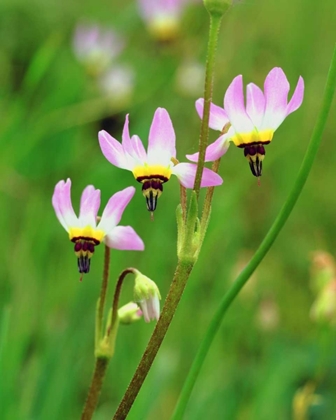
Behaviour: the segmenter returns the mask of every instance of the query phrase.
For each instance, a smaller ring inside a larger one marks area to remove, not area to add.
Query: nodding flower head
[[[160,316],[160,300],[161,298],[159,290],[155,282],[137,270],[136,271],[135,283],[134,290],[134,301],[140,306],[145,322],[149,322],[152,320],[158,320]]]
[[[90,269],[91,258],[95,252],[95,247],[104,241],[106,245],[112,248],[123,250],[144,250],[144,243],[131,226],[117,226],[127,205],[133,196],[135,191],[135,187],[130,187],[118,192],[111,197],[103,212],[99,222],[97,225],[97,215],[100,204],[100,190],[96,190],[92,185],[87,186],[84,190],[81,197],[79,217],[77,217],[73,209],[71,199],[71,180],[68,178],[66,182],[62,181],[58,182],[54,191],[52,202],[57,218],[68,233],[70,241],[74,242],[74,250],[78,260],[78,268],[80,273],[88,273]]]
[[[136,135],[130,137],[129,130],[129,122],[127,114],[122,137],[122,143],[116,140],[105,131],[100,131],[98,136],[101,149],[105,157],[114,165],[120,168],[130,170],[138,182],[142,184],[142,191],[147,203],[147,209],[152,213],[156,208],[158,199],[161,195],[163,191],[163,184],[167,182],[173,174],[176,176],[181,184],[186,188],[193,188],[197,167],[195,164],[185,163],[179,163],[176,158],[175,135],[174,129],[168,113],[164,108],[157,108],[150,128],[147,153],[140,138]],[[217,174],[209,169],[204,168],[201,185],[201,187],[216,186],[222,184],[222,178]]]
[[[244,149],[244,155],[248,160],[252,174],[259,178],[262,174],[262,163],[265,156],[265,146],[271,142],[275,131],[289,114],[298,109],[302,105],[304,90],[304,82],[301,75],[289,103],[287,98],[290,86],[285,74],[281,68],[277,67],[271,70],[264,81],[264,92],[256,85],[252,83],[248,84],[246,90],[246,106],[244,101],[243,82],[242,75],[235,77],[225,93],[224,100],[224,109],[211,103],[210,112],[209,127],[221,132],[221,136],[207,148],[205,161],[212,161],[221,157],[228,149],[231,141],[238,147]],[[200,118],[203,118],[204,99],[199,99],[196,103],[196,108]],[[192,161],[198,161],[198,153],[186,156]]]

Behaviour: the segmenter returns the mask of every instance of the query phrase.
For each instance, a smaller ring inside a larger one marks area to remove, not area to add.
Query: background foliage
[[[154,111],[159,106],[167,107],[177,132],[178,159],[184,160],[184,154],[196,151],[200,122],[194,109],[194,102],[203,92],[197,83],[189,90],[178,82],[185,63],[204,63],[208,26],[207,14],[200,3],[190,5],[183,16],[179,38],[169,43],[159,43],[148,35],[134,0],[72,2],[3,0],[0,6],[0,123],[1,169],[0,182],[2,255],[0,270],[0,419],[70,419],[79,417],[93,368],[93,343],[94,313],[101,280],[103,248],[97,248],[90,273],[80,284],[71,244],[55,217],[50,201],[55,183],[70,176],[73,182],[73,200],[76,204],[84,187],[90,183],[101,189],[103,206],[114,192],[135,183],[131,174],[113,167],[103,157],[97,142],[97,131],[103,127],[120,140],[125,114],[130,113],[130,130],[146,140]],[[232,146],[222,162],[221,173],[225,184],[216,190],[211,222],[203,249],[169,333],[130,415],[130,419],[168,419],[200,340],[220,298],[260,242],[288,193],[296,175],[314,124],[335,39],[336,11],[334,0],[319,2],[311,0],[247,0],[233,7],[226,16],[220,36],[213,101],[222,105],[224,91],[235,75],[243,73],[245,82],[255,81],[260,86],[271,67],[282,66],[293,87],[299,75],[304,76],[306,88],[304,104],[279,129],[267,150],[261,186],[257,185],[240,150]],[[329,419],[336,415],[336,359],[334,331],[328,327],[315,326],[308,315],[315,297],[309,286],[309,261],[311,252],[319,248],[335,253],[335,210],[336,122],[334,105],[318,157],[305,189],[289,221],[271,251],[232,307],[214,344],[193,394],[186,418],[263,419],[291,419],[293,397],[298,389],[309,381],[315,382],[322,402],[310,410],[310,419]],[[156,281],[164,299],[176,264],[176,243],[175,210],[179,197],[177,180],[173,178],[165,187],[152,223],[139,188],[121,223],[132,224],[146,243],[145,253],[112,251],[112,282],[124,267],[134,266]],[[135,74],[134,94],[130,101],[116,103],[106,99],[71,51],[74,26],[83,18],[113,27],[125,37],[127,45],[117,62],[133,67]],[[140,323],[120,329],[115,356],[111,362],[95,420],[110,418],[122,396],[154,326]],[[131,300],[131,280],[123,292],[123,303]]]

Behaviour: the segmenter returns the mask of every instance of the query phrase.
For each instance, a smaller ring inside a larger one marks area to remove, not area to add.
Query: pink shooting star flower
[[[150,128],[147,153],[138,135],[130,136],[128,114],[126,117],[122,137],[122,143],[116,140],[105,131],[100,131],[98,136],[101,149],[108,161],[117,167],[131,171],[138,182],[142,183],[142,190],[146,200],[148,210],[152,212],[156,209],[157,201],[163,190],[163,184],[169,180],[172,174],[177,176],[181,184],[186,188],[193,188],[197,167],[195,164],[185,163],[179,163],[176,159],[175,134],[173,126],[169,115],[166,109],[162,108],[158,108],[155,112],[153,120]],[[201,185],[201,187],[217,186],[222,184],[223,180],[219,175],[207,168],[204,168]]]
[[[235,77],[225,93],[224,100],[224,109],[211,103],[209,127],[223,133],[215,142],[207,147],[205,161],[213,161],[221,157],[228,149],[230,142],[233,142],[236,146],[244,149],[244,155],[248,160],[253,176],[260,177],[262,173],[262,164],[265,154],[264,146],[270,143],[276,130],[287,116],[299,108],[302,104],[304,92],[304,82],[301,75],[289,103],[287,98],[290,86],[285,74],[281,68],[277,67],[271,70],[264,81],[264,93],[259,87],[252,83],[248,84],[246,91],[246,107],[244,99],[242,75]],[[204,100],[199,98],[196,102],[196,109],[201,119],[203,116],[203,110]],[[186,156],[190,161],[198,161],[198,153]]]
[[[140,13],[143,19],[146,23],[149,31],[153,36],[159,40],[166,41],[176,38],[179,31],[181,17],[185,6],[188,0],[138,0]]]
[[[68,233],[70,241],[74,242],[74,250],[78,260],[78,268],[80,273],[88,273],[90,269],[90,262],[96,246],[98,246],[103,240],[108,247],[123,250],[144,250],[144,243],[131,226],[117,226],[126,207],[135,193],[135,187],[129,187],[114,194],[108,202],[102,214],[100,221],[97,226],[97,215],[100,204],[100,190],[96,189],[91,185],[87,186],[84,190],[81,197],[79,217],[77,217],[73,209],[71,199],[71,180],[67,178],[67,182],[61,181],[56,184],[52,200],[52,204],[54,208],[57,218]]]
[[[80,62],[82,62],[87,68],[89,72],[95,75],[99,74],[106,70],[114,59],[118,56],[125,46],[125,43],[121,36],[112,29],[102,27],[97,24],[78,24],[75,30],[73,42],[73,46],[74,52]]]

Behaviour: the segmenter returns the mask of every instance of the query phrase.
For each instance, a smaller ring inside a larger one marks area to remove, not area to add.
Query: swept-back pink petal
[[[251,83],[247,85],[246,109],[246,111],[253,123],[256,128],[260,127],[262,123],[264,115],[265,109],[265,98],[263,93],[261,89],[256,85]]]
[[[106,206],[104,210],[102,215],[101,220],[97,228],[104,231],[108,235],[112,229],[117,226],[121,219],[123,213],[126,207],[135,193],[135,187],[128,187],[123,190],[116,193],[111,197]]]
[[[237,133],[249,133],[254,130],[254,126],[251,120],[247,114],[245,108],[243,90],[243,83],[242,74],[233,79],[225,94],[224,99],[224,108],[226,112],[230,122],[234,128]]]
[[[164,166],[169,165],[172,157],[176,158],[175,134],[171,119],[166,109],[162,108],[158,108],[155,112],[152,123],[150,128],[148,144],[148,164],[160,164]]]
[[[296,87],[292,97],[286,108],[286,116],[298,109],[301,105],[303,100],[304,94],[304,81],[302,77],[300,76]]]
[[[98,137],[100,145],[102,152],[108,161],[114,165],[123,169],[127,169],[131,170],[123,149],[122,145],[115,139],[104,130],[103,130],[98,133]]]
[[[81,197],[80,206],[79,220],[82,227],[89,226],[96,227],[96,222],[97,216],[100,205],[100,190],[96,189],[92,185],[88,185],[84,190]]]
[[[216,140],[216,141],[208,146],[206,150],[205,158],[205,162],[214,161],[218,159],[225,154],[229,147],[230,143],[228,140],[228,136],[229,135],[225,134],[221,136]],[[186,156],[190,161],[194,162],[198,162],[199,157],[199,153],[197,151],[197,153],[190,155],[186,155]]]
[[[146,154],[142,144],[139,138],[139,141],[141,145],[137,144],[139,142],[134,142],[133,136],[131,140],[129,130],[129,116],[127,113],[125,120],[122,136],[122,146],[127,158],[128,165],[128,169],[132,170],[135,166],[143,164],[143,162],[146,160],[142,158],[141,153],[144,153],[146,157]],[[140,148],[142,145],[142,151]]]
[[[131,226],[117,226],[111,230],[109,234],[105,238],[105,243],[108,247],[121,250],[136,250],[140,251],[144,250],[144,244],[142,240],[134,230]]]
[[[224,126],[229,122],[229,120],[226,113],[224,109],[212,103],[211,102],[210,106],[209,127],[215,130],[222,131]],[[196,101],[195,106],[198,114],[201,119],[203,118],[204,100],[205,99],[201,98]]]
[[[264,87],[265,98],[266,102],[264,119],[262,123],[262,129],[271,129],[276,130],[286,117],[287,99],[290,86],[286,77],[282,69],[278,67],[271,69],[265,80]]]
[[[55,210],[56,215],[58,219],[67,232],[71,226],[77,226],[79,222],[74,212],[71,201],[71,180],[68,178],[66,182],[62,180],[57,183],[55,187],[54,193],[52,199],[52,204]]]
[[[172,172],[174,174],[177,176],[181,184],[186,188],[193,188],[197,169],[197,165],[188,163],[180,163],[173,167]],[[222,184],[223,182],[222,178],[217,174],[208,168],[204,168],[202,176],[201,187],[217,186]]]

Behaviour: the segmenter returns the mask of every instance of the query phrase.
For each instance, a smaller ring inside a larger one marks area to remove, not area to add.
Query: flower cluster
[[[289,114],[298,109],[303,102],[304,84],[301,76],[290,100],[287,99],[290,87],[282,68],[275,68],[270,71],[265,80],[263,91],[253,83],[247,84],[245,101],[242,75],[235,77],[229,86],[224,96],[224,108],[210,103],[209,127],[220,132],[220,137],[206,148],[205,161],[217,161],[228,149],[231,142],[243,149],[253,175],[259,178],[262,173],[262,165],[265,154],[265,146],[271,142],[275,131]],[[175,131],[167,109],[157,107],[149,131],[147,151],[138,135],[129,135],[129,115],[126,114],[121,143],[104,130],[98,133],[99,145],[104,156],[114,166],[132,172],[135,180],[141,184],[148,211],[154,212],[163,190],[163,184],[169,181],[172,175],[176,176],[183,188],[194,188],[197,167],[195,163],[180,163],[177,159]],[[73,209],[71,199],[71,180],[57,182],[52,199],[52,203],[57,217],[69,235],[70,241],[74,243],[74,251],[78,261],[78,269],[80,273],[88,273],[95,248],[103,241],[107,247],[123,250],[144,250],[144,244],[142,240],[131,226],[118,226],[124,211],[135,193],[135,188],[131,186],[111,196],[100,218],[97,213],[100,205],[100,191],[91,185],[86,187],[81,196],[79,216],[77,217]],[[101,63],[109,62],[123,47],[112,32],[101,33],[98,27],[86,28],[78,27],[75,39],[75,49],[79,59],[89,64],[102,57]],[[136,277],[134,291],[134,302],[120,309],[119,322],[130,323],[143,316],[146,322],[159,318],[160,312],[159,307],[160,293],[154,282],[136,270]],[[174,0],[154,2],[142,0],[141,5],[145,18],[150,20],[161,16],[161,3],[165,5],[175,17],[179,16],[181,3]],[[201,179],[200,187],[212,187],[221,185],[223,180],[217,173],[204,167]],[[195,102],[198,115],[202,120],[204,111],[204,101],[201,97]],[[199,152],[186,157],[192,162],[199,162]],[[335,287],[333,282],[332,291],[334,296]],[[330,297],[330,289],[326,293]]]
[[[146,200],[148,210],[152,212],[156,209],[157,201],[163,190],[163,184],[169,180],[172,174],[176,175],[182,185],[186,188],[193,188],[197,166],[191,163],[179,163],[176,158],[175,135],[174,129],[168,112],[162,108],[158,108],[154,115],[149,134],[148,149],[147,153],[140,139],[137,135],[130,136],[128,127],[129,123],[127,114],[122,137],[122,144],[104,131],[99,132],[99,142],[104,155],[115,166],[132,171],[136,180],[142,184],[142,190]],[[131,226],[117,226],[121,219],[123,212],[133,196],[135,191],[135,187],[129,187],[112,195],[97,225],[97,217],[100,204],[100,191],[90,185],[84,189],[81,199],[79,217],[77,217],[73,209],[71,199],[71,180],[57,182],[52,199],[52,203],[58,219],[69,235],[69,239],[74,243],[74,250],[78,260],[78,268],[80,273],[88,273],[90,269],[91,258],[97,245],[103,241],[109,247],[124,250],[144,250],[144,243]],[[203,173],[201,187],[221,185],[223,179],[216,173],[205,167]],[[146,310],[143,311],[147,320]]]

